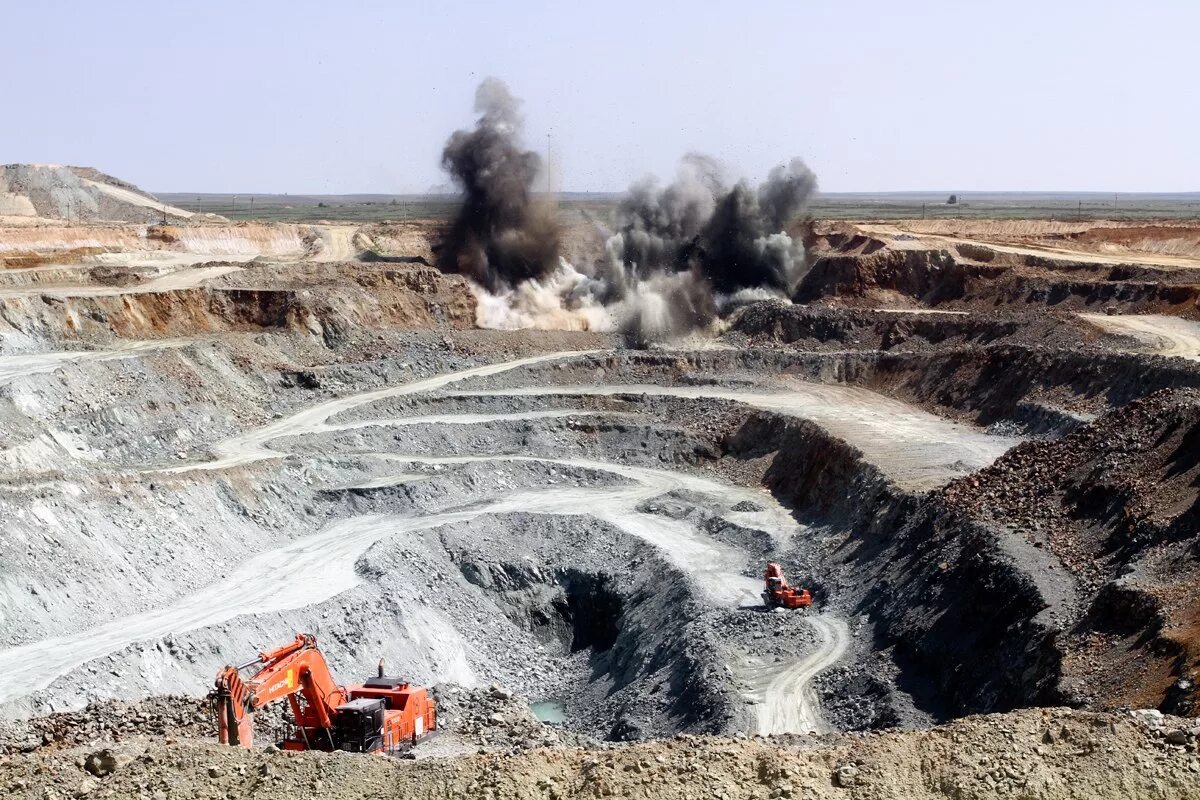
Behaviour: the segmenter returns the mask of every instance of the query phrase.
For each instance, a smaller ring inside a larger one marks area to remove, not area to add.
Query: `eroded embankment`
[[[302,281],[257,280],[257,271],[238,270],[219,286],[132,292],[44,292],[0,298],[0,329],[5,339],[51,341],[122,338],[147,339],[169,336],[190,336],[231,331],[273,330],[324,338],[329,346],[367,330],[437,328],[463,329],[474,325],[474,299],[464,282],[426,267],[372,268],[357,268],[354,280],[337,281],[335,270],[310,284]]]
[[[903,241],[886,246],[880,241],[862,237],[835,238],[827,249],[821,250],[794,296],[799,303],[830,301],[852,305],[906,303],[938,308],[1052,307],[1075,310],[1098,309],[1112,304],[1127,313],[1166,313],[1197,316],[1200,297],[1200,279],[1195,269],[1161,268],[1149,265],[1055,258],[1053,253],[1016,255],[985,245],[966,243],[919,247]]]

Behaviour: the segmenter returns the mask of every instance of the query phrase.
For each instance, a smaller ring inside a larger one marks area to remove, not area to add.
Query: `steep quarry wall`
[[[1119,308],[1125,313],[1170,313],[1193,317],[1200,315],[1200,262],[1185,267],[1153,264],[1152,255],[1126,264],[1109,256],[1095,263],[1088,263],[1086,254],[1070,258],[1056,256],[1053,250],[1013,252],[981,243],[933,240],[919,247],[906,240],[890,244],[860,235],[834,234],[822,238],[811,267],[793,296],[798,303],[832,302],[849,305],[887,305],[903,302],[934,308],[971,309],[1047,307],[1076,310]],[[1188,252],[1190,238],[1177,248]]]
[[[1037,584],[1012,557],[1002,541],[1004,533],[949,511],[935,499],[899,491],[855,449],[812,424],[757,414],[727,442],[730,455],[742,459],[770,453],[764,481],[806,523],[823,530],[826,544],[820,557],[790,553],[822,582],[843,587],[834,602],[873,619],[877,648],[892,648],[902,669],[900,686],[937,717],[1004,710],[1032,704],[1053,704],[1063,699],[1057,685],[1062,654],[1054,647],[1058,631],[1038,617],[1049,604]]]
[[[254,271],[240,273],[216,286],[160,291],[119,291],[55,294],[51,291],[0,298],[0,337],[15,344],[35,340],[62,341],[82,336],[92,339],[150,339],[211,334],[224,331],[276,330],[327,338],[347,337],[357,331],[385,328],[473,328],[475,300],[465,283],[456,276],[445,276],[431,268],[390,267],[363,271],[355,276],[335,276],[324,284],[294,281],[258,280]]]
[[[815,425],[762,414],[752,416],[725,444],[727,454],[739,459],[770,458],[763,481],[807,523],[825,531],[823,556],[793,552],[793,561],[828,584],[841,584],[840,602],[873,619],[879,648],[893,648],[902,671],[900,683],[926,710],[941,717],[1010,709],[1032,704],[1152,705],[1173,713],[1196,713],[1195,676],[1200,669],[1194,621],[1199,602],[1200,550],[1196,517],[1196,400],[1191,390],[1161,392],[1124,406],[1060,439],[1023,444],[991,466],[925,496],[899,491],[855,449]]]

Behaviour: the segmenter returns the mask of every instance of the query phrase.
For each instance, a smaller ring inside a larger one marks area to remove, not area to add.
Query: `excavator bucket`
[[[246,694],[247,690],[236,669],[228,667],[218,674],[215,691],[210,696],[216,718],[220,743],[251,748],[253,743],[253,712],[246,711]]]
[[[248,713],[237,720],[232,710],[232,703],[226,702],[224,708],[218,708],[218,730],[220,743],[251,748],[253,744],[253,734],[254,730],[253,713]]]

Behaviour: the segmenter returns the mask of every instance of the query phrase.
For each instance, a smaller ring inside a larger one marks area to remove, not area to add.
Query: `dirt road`
[[[900,487],[911,490],[933,489],[957,477],[991,464],[995,459],[1020,442],[1021,438],[993,435],[971,426],[953,422],[901,402],[855,386],[790,382],[787,391],[743,391],[711,386],[668,387],[642,384],[577,386],[521,387],[504,390],[459,391],[450,394],[466,396],[493,395],[518,396],[642,395],[729,400],[761,409],[812,420],[862,451],[866,459],[880,468]]]
[[[266,447],[267,443],[285,436],[302,435],[320,430],[332,416],[360,406],[389,398],[434,391],[470,378],[489,376],[526,366],[592,354],[598,351],[563,351],[485,365],[455,372],[436,375],[430,378],[406,384],[355,394],[325,402],[219,444],[214,449],[215,458],[205,462],[181,466],[159,471],[171,473],[181,473],[196,470],[212,470],[247,464],[262,459],[278,457],[278,453]]]
[[[1135,264],[1165,268],[1184,269],[1200,269],[1200,259],[1186,256],[1178,256],[1149,253],[1123,253],[1116,255],[1101,254],[1083,250],[1025,244],[1015,244],[989,240],[984,238],[962,238],[948,235],[909,231],[893,224],[858,224],[857,227],[865,233],[887,239],[891,247],[899,249],[927,249],[932,246],[938,248],[968,245],[983,246],[1002,253],[1095,264]]]
[[[1137,351],[1196,360],[1200,360],[1200,323],[1182,318],[1160,315],[1126,315],[1080,314],[1081,318],[1109,333],[1130,336],[1143,344]]]
[[[188,340],[151,340],[130,342],[120,347],[106,350],[87,350],[0,356],[0,385],[21,377],[54,371],[67,364],[88,361],[100,361],[132,357],[157,350],[179,347],[189,344]]]
[[[226,264],[213,266],[176,269],[139,284],[125,285],[65,284],[59,285],[32,283],[18,287],[0,288],[0,297],[37,296],[43,295],[60,298],[118,296],[174,291],[198,287],[218,277],[242,270],[238,265]]]
[[[818,632],[818,646],[812,653],[781,668],[776,664],[753,660],[740,664],[737,669],[740,678],[752,687],[746,694],[754,703],[756,722],[756,733],[763,735],[787,732],[823,732],[829,729],[820,714],[820,705],[811,681],[821,672],[837,663],[844,655],[848,647],[850,635],[846,621],[830,614],[809,614],[806,620]]]
[[[187,219],[193,217],[194,213],[155,200],[142,194],[115,185],[80,177],[81,183],[115,199],[119,201],[167,213],[173,216]]]
[[[357,249],[353,243],[353,237],[357,231],[357,227],[349,226],[322,225],[314,227],[321,241],[321,247],[313,260],[319,262],[334,262],[354,260],[357,256]]]

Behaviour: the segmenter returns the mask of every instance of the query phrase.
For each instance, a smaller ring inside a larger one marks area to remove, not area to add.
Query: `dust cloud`
[[[474,129],[455,131],[444,148],[442,164],[461,191],[462,204],[438,246],[439,267],[470,277],[478,302],[477,323],[486,328],[530,328],[621,331],[640,344],[715,329],[722,311],[743,300],[790,297],[807,267],[803,239],[791,229],[816,189],[816,177],[799,158],[775,167],[761,185],[729,180],[721,163],[705,155],[685,155],[674,181],[663,187],[652,176],[633,185],[617,206],[613,219],[597,225],[605,248],[591,263],[570,264],[562,255],[563,229],[553,200],[533,191],[542,169],[541,157],[523,147],[520,103],[501,81],[488,77],[476,91],[475,110],[481,114]]]

